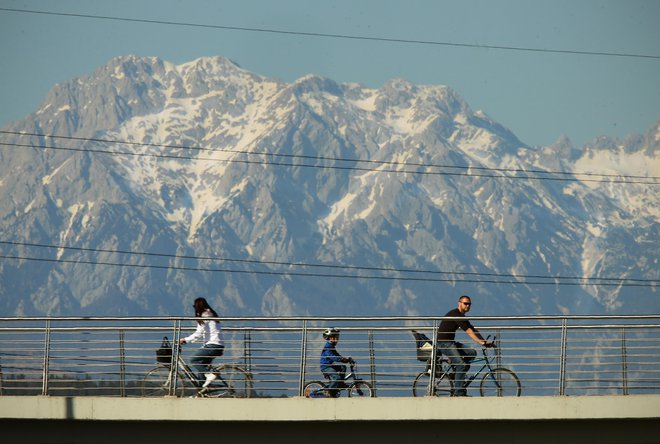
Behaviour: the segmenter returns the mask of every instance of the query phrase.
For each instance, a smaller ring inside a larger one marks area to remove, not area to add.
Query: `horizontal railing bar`
[[[258,322],[281,322],[324,321],[333,320],[379,322],[386,321],[435,321],[441,319],[460,319],[460,318],[441,316],[364,316],[360,317],[350,316],[318,317],[304,316],[296,317],[224,317],[210,318],[223,321]],[[526,316],[472,316],[470,320],[525,321],[554,320],[558,321],[569,320],[631,320],[660,319],[660,314],[649,314],[645,315],[548,315]],[[196,317],[180,316],[175,317],[171,316],[165,317],[161,316],[139,317],[104,317],[97,317],[0,317],[0,322],[10,321],[33,322],[48,321],[52,322],[79,321],[131,321],[147,321],[152,322],[165,321],[196,320]]]
[[[92,326],[86,327],[64,327],[50,326],[51,332],[81,332],[79,331],[92,332],[97,331],[102,332],[123,330],[127,332],[133,332],[138,331],[142,332],[159,331],[164,332],[171,331],[166,327],[141,327],[119,326],[96,327]],[[660,329],[660,325],[630,325],[613,324],[609,325],[571,325],[567,326],[568,330],[603,330],[620,328],[624,327],[631,330],[638,329]],[[560,330],[561,326],[503,326],[499,327],[489,326],[480,326],[479,330],[483,332],[489,332],[493,330],[508,331],[517,331]],[[300,327],[249,327],[223,326],[223,329],[229,332],[260,331],[290,331],[293,333],[300,331]],[[422,328],[389,326],[387,327],[354,327],[344,326],[341,330],[345,332],[352,331],[404,331],[417,330],[424,331]],[[39,332],[43,331],[44,327],[0,327],[0,333],[18,331],[24,332],[28,331],[35,332]],[[189,328],[182,328],[182,331],[192,331],[195,329]],[[220,322],[226,322],[228,319],[220,318]],[[316,330],[323,331],[322,326]],[[528,342],[533,342],[533,339],[527,339]],[[314,328],[308,328],[308,330],[314,330]]]

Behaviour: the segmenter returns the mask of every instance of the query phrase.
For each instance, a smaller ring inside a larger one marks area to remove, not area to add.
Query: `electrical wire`
[[[660,55],[619,52],[571,50],[483,44],[476,44],[457,42],[410,39],[328,33],[293,31],[288,30],[238,26],[207,24],[172,21],[166,20],[144,19],[114,16],[46,11],[11,8],[0,8],[0,11],[19,13],[32,14],[115,21],[163,25],[213,29],[298,36],[303,37],[310,37],[367,41],[402,44],[427,45],[479,49],[499,50],[523,52],[580,55],[616,57],[651,59],[660,59]]]
[[[552,171],[529,169],[517,169],[469,166],[462,166],[438,164],[426,164],[411,162],[402,162],[345,158],[291,154],[261,152],[202,147],[186,145],[162,144],[111,139],[48,135],[40,133],[34,133],[0,130],[0,134],[4,134],[45,138],[72,140],[84,142],[93,142],[148,147],[153,147],[171,149],[181,149],[197,151],[224,152],[237,154],[258,155],[277,157],[335,161],[369,163],[383,165],[400,165],[407,166],[464,169],[509,172],[536,173],[551,174],[625,178],[660,179],[660,176],[623,175],[599,173]]]
[[[325,268],[364,271],[373,271],[404,274],[419,274],[484,277],[489,279],[459,278],[437,278],[421,277],[358,275],[317,273],[308,273],[285,271],[275,271],[243,270],[218,268],[186,267],[170,265],[129,264],[122,262],[112,262],[39,258],[24,256],[0,256],[0,258],[22,260],[119,266],[146,268],[169,269],[184,271],[194,271],[261,274],[274,275],[314,277],[413,281],[436,282],[461,282],[484,283],[522,284],[537,285],[578,285],[655,287],[660,281],[650,279],[598,277],[554,276],[489,273],[408,269],[384,267],[369,267],[277,261],[254,260],[158,253],[143,252],[123,250],[101,249],[0,240],[0,244],[85,252],[134,255],[138,256],[159,257],[171,259],[204,260],[243,263],[253,265],[272,265],[292,267]],[[548,282],[534,281],[526,281],[530,279],[542,279]],[[504,281],[500,279],[515,279],[518,281]],[[496,278],[501,280],[491,280]]]
[[[562,181],[633,184],[660,185],[660,182],[652,182],[660,177],[648,176],[619,175],[582,172],[572,172],[494,168],[473,166],[460,166],[369,160],[302,155],[285,154],[205,148],[191,146],[171,145],[162,145],[158,144],[65,136],[50,136],[41,134],[23,133],[8,131],[0,131],[0,133],[48,138],[57,138],[93,142],[97,142],[172,149],[181,149],[201,151],[220,152],[250,156],[261,156],[323,161],[361,163],[420,168],[437,168],[467,170],[489,171],[495,173],[525,174],[524,176],[501,174],[482,174],[470,172],[433,171],[414,169],[395,169],[378,167],[374,168],[354,166],[308,164],[262,160],[203,158],[205,157],[168,154],[130,152],[113,150],[66,147],[41,144],[25,144],[5,142],[0,141],[0,146],[48,149],[89,153],[182,160],[207,161],[308,168],[346,170],[386,173],[404,173],[426,175],[455,176],[508,179]],[[568,176],[574,177],[568,177],[538,176],[538,174]],[[601,177],[604,179],[580,178],[576,176]]]
[[[592,283],[586,284],[582,282],[557,282],[523,281],[507,281],[482,279],[434,278],[400,277],[364,275],[347,275],[316,273],[305,273],[282,271],[268,271],[228,269],[193,267],[186,267],[170,265],[165,266],[146,264],[134,264],[97,261],[55,259],[20,256],[0,255],[0,259],[9,259],[31,261],[94,265],[125,267],[134,268],[159,269],[180,271],[215,272],[280,276],[297,277],[328,278],[379,280],[434,282],[451,282],[496,284],[531,285],[586,286],[646,287],[655,288],[658,283]]]

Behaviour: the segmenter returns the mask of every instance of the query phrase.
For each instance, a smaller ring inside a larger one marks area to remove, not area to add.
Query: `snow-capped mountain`
[[[203,58],[177,66],[159,59],[130,56],[114,59],[91,75],[55,86],[36,113],[4,128],[0,134],[0,243],[0,314],[5,315],[93,315],[188,314],[192,298],[205,295],[222,315],[443,315],[462,292],[476,299],[472,315],[529,314],[643,313],[660,311],[657,300],[659,219],[660,122],[646,134],[621,141],[602,137],[578,151],[565,138],[548,147],[530,147],[481,111],[473,111],[450,87],[393,80],[376,90],[310,75],[288,84],[251,73],[222,57]]]

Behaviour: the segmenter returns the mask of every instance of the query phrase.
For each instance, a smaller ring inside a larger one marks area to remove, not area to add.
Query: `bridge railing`
[[[482,334],[496,337],[499,346],[492,354],[493,364],[513,370],[521,381],[523,396],[630,394],[660,394],[660,315],[632,316],[470,317],[472,322]],[[195,319],[166,317],[150,318],[72,318],[0,318],[0,395],[103,396],[140,396],[143,377],[156,364],[155,353],[165,335],[172,343],[193,331]],[[372,383],[379,397],[411,396],[414,377],[426,368],[425,363],[417,360],[415,343],[411,330],[423,332],[431,339],[442,318],[421,317],[247,318],[231,318],[221,317],[226,346],[225,354],[215,362],[240,364],[252,374],[256,396],[281,397],[300,396],[305,382],[322,379],[318,362],[323,343],[322,330],[330,325],[341,329],[342,333],[337,349],[342,355],[353,357],[358,363],[359,376]],[[200,344],[187,344],[180,350],[186,361]],[[477,396],[479,383],[485,373],[481,373],[472,384],[469,393]],[[477,345],[459,331],[456,339],[477,349]],[[481,365],[474,363],[470,372],[478,370]]]

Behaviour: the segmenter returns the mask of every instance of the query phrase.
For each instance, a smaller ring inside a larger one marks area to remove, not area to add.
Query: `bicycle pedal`
[[[198,391],[196,397],[207,397],[207,396],[209,392],[209,388],[208,387],[204,387]]]

